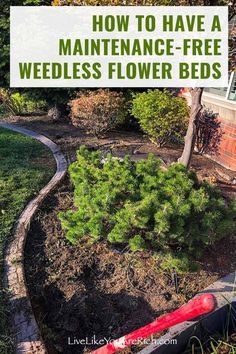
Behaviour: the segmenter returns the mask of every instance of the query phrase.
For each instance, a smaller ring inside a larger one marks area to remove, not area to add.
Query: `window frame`
[[[206,94],[221,100],[227,102],[231,104],[236,104],[236,97],[235,99],[231,99],[229,98],[232,93],[231,91],[232,87],[232,85],[236,85],[236,70],[235,72],[229,73],[229,83],[227,87],[228,88],[224,88],[225,93],[223,94],[218,94],[214,92],[209,91],[207,90],[212,88],[206,88],[208,89],[203,91],[206,93]],[[236,91],[235,93],[235,98],[236,96]]]
[[[228,87],[226,95],[226,100],[233,103],[236,103],[236,98],[235,99],[235,100],[229,98],[229,97],[231,93],[231,89],[234,84],[235,86],[236,80],[236,72],[232,72],[230,76],[229,84]],[[236,97],[236,93],[235,92],[235,97]]]

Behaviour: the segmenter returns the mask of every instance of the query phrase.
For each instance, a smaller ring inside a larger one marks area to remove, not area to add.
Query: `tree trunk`
[[[194,88],[190,90],[191,94],[191,107],[189,123],[187,131],[185,138],[185,143],[183,152],[181,157],[179,158],[178,162],[181,163],[188,168],[190,164],[195,144],[196,138],[196,124],[199,117],[199,114],[202,108],[201,99],[203,91],[203,88]]]

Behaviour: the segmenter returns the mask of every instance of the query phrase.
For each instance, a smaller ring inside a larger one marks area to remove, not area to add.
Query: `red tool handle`
[[[157,319],[150,323],[114,341],[103,346],[92,352],[92,354],[110,354],[122,349],[133,344],[137,341],[148,337],[152,335],[162,331],[182,322],[192,319],[204,314],[211,312],[215,309],[217,304],[215,296],[211,294],[203,294],[190,301],[186,304],[182,306],[178,309]]]

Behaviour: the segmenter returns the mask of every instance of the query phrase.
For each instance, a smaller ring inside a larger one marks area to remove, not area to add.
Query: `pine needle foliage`
[[[227,205],[225,201],[216,188],[206,183],[200,184],[194,172],[188,170],[181,164],[171,165],[168,170],[163,170],[159,161],[154,155],[150,154],[147,159],[136,162],[131,161],[127,155],[122,161],[108,154],[104,160],[100,151],[90,152],[83,146],[77,151],[77,159],[70,167],[70,174],[74,187],[74,208],[59,215],[63,227],[66,231],[66,236],[70,242],[77,243],[79,239],[86,238],[93,242],[104,239],[113,244],[129,245],[132,251],[148,248],[159,250],[174,250],[179,249],[190,254],[199,252],[206,246],[218,239],[235,231],[235,216],[236,206],[235,202]]]

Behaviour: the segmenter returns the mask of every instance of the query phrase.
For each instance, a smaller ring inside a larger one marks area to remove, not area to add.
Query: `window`
[[[205,88],[204,90],[205,92],[209,92],[209,93],[224,97],[226,96],[227,92],[227,88]]]
[[[227,100],[231,101],[236,102],[236,72],[234,73],[229,73],[229,87],[227,88],[205,88],[204,91],[209,93],[212,94],[223,97]]]

